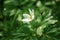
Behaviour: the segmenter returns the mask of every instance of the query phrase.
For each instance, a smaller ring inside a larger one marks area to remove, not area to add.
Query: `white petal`
[[[28,14],[23,14],[24,19],[28,19],[26,18],[30,19],[30,15]]]
[[[31,11],[29,8],[30,15],[33,15],[34,14],[34,10],[32,9]]]
[[[33,18],[34,20],[34,10],[32,9],[31,11],[29,8],[30,15],[32,20]]]
[[[26,22],[30,22],[32,20],[30,19],[24,19],[21,21]]]
[[[30,11],[32,10],[28,9],[30,13],[32,12]]]
[[[32,19],[34,19],[34,15],[33,14]]]

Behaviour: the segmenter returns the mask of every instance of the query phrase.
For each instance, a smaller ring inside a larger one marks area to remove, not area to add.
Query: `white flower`
[[[31,11],[29,8],[29,11],[30,15],[25,13],[23,15],[24,19],[21,20],[24,22],[29,22],[33,20],[34,18],[34,10],[32,9]]]

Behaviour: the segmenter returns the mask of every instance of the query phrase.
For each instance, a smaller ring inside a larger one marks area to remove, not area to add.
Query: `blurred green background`
[[[60,0],[0,0],[0,40],[60,40]]]

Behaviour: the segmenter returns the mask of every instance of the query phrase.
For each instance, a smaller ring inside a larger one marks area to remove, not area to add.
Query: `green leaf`
[[[37,35],[42,36],[44,29],[46,26],[47,25],[44,25],[37,28]]]

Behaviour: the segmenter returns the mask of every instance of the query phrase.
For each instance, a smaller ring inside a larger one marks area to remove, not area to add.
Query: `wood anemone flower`
[[[34,18],[34,10],[32,9],[33,10],[29,9],[28,9],[30,14],[28,14],[24,13],[23,15],[24,19],[22,19],[22,21],[27,23],[28,22],[32,21]]]

